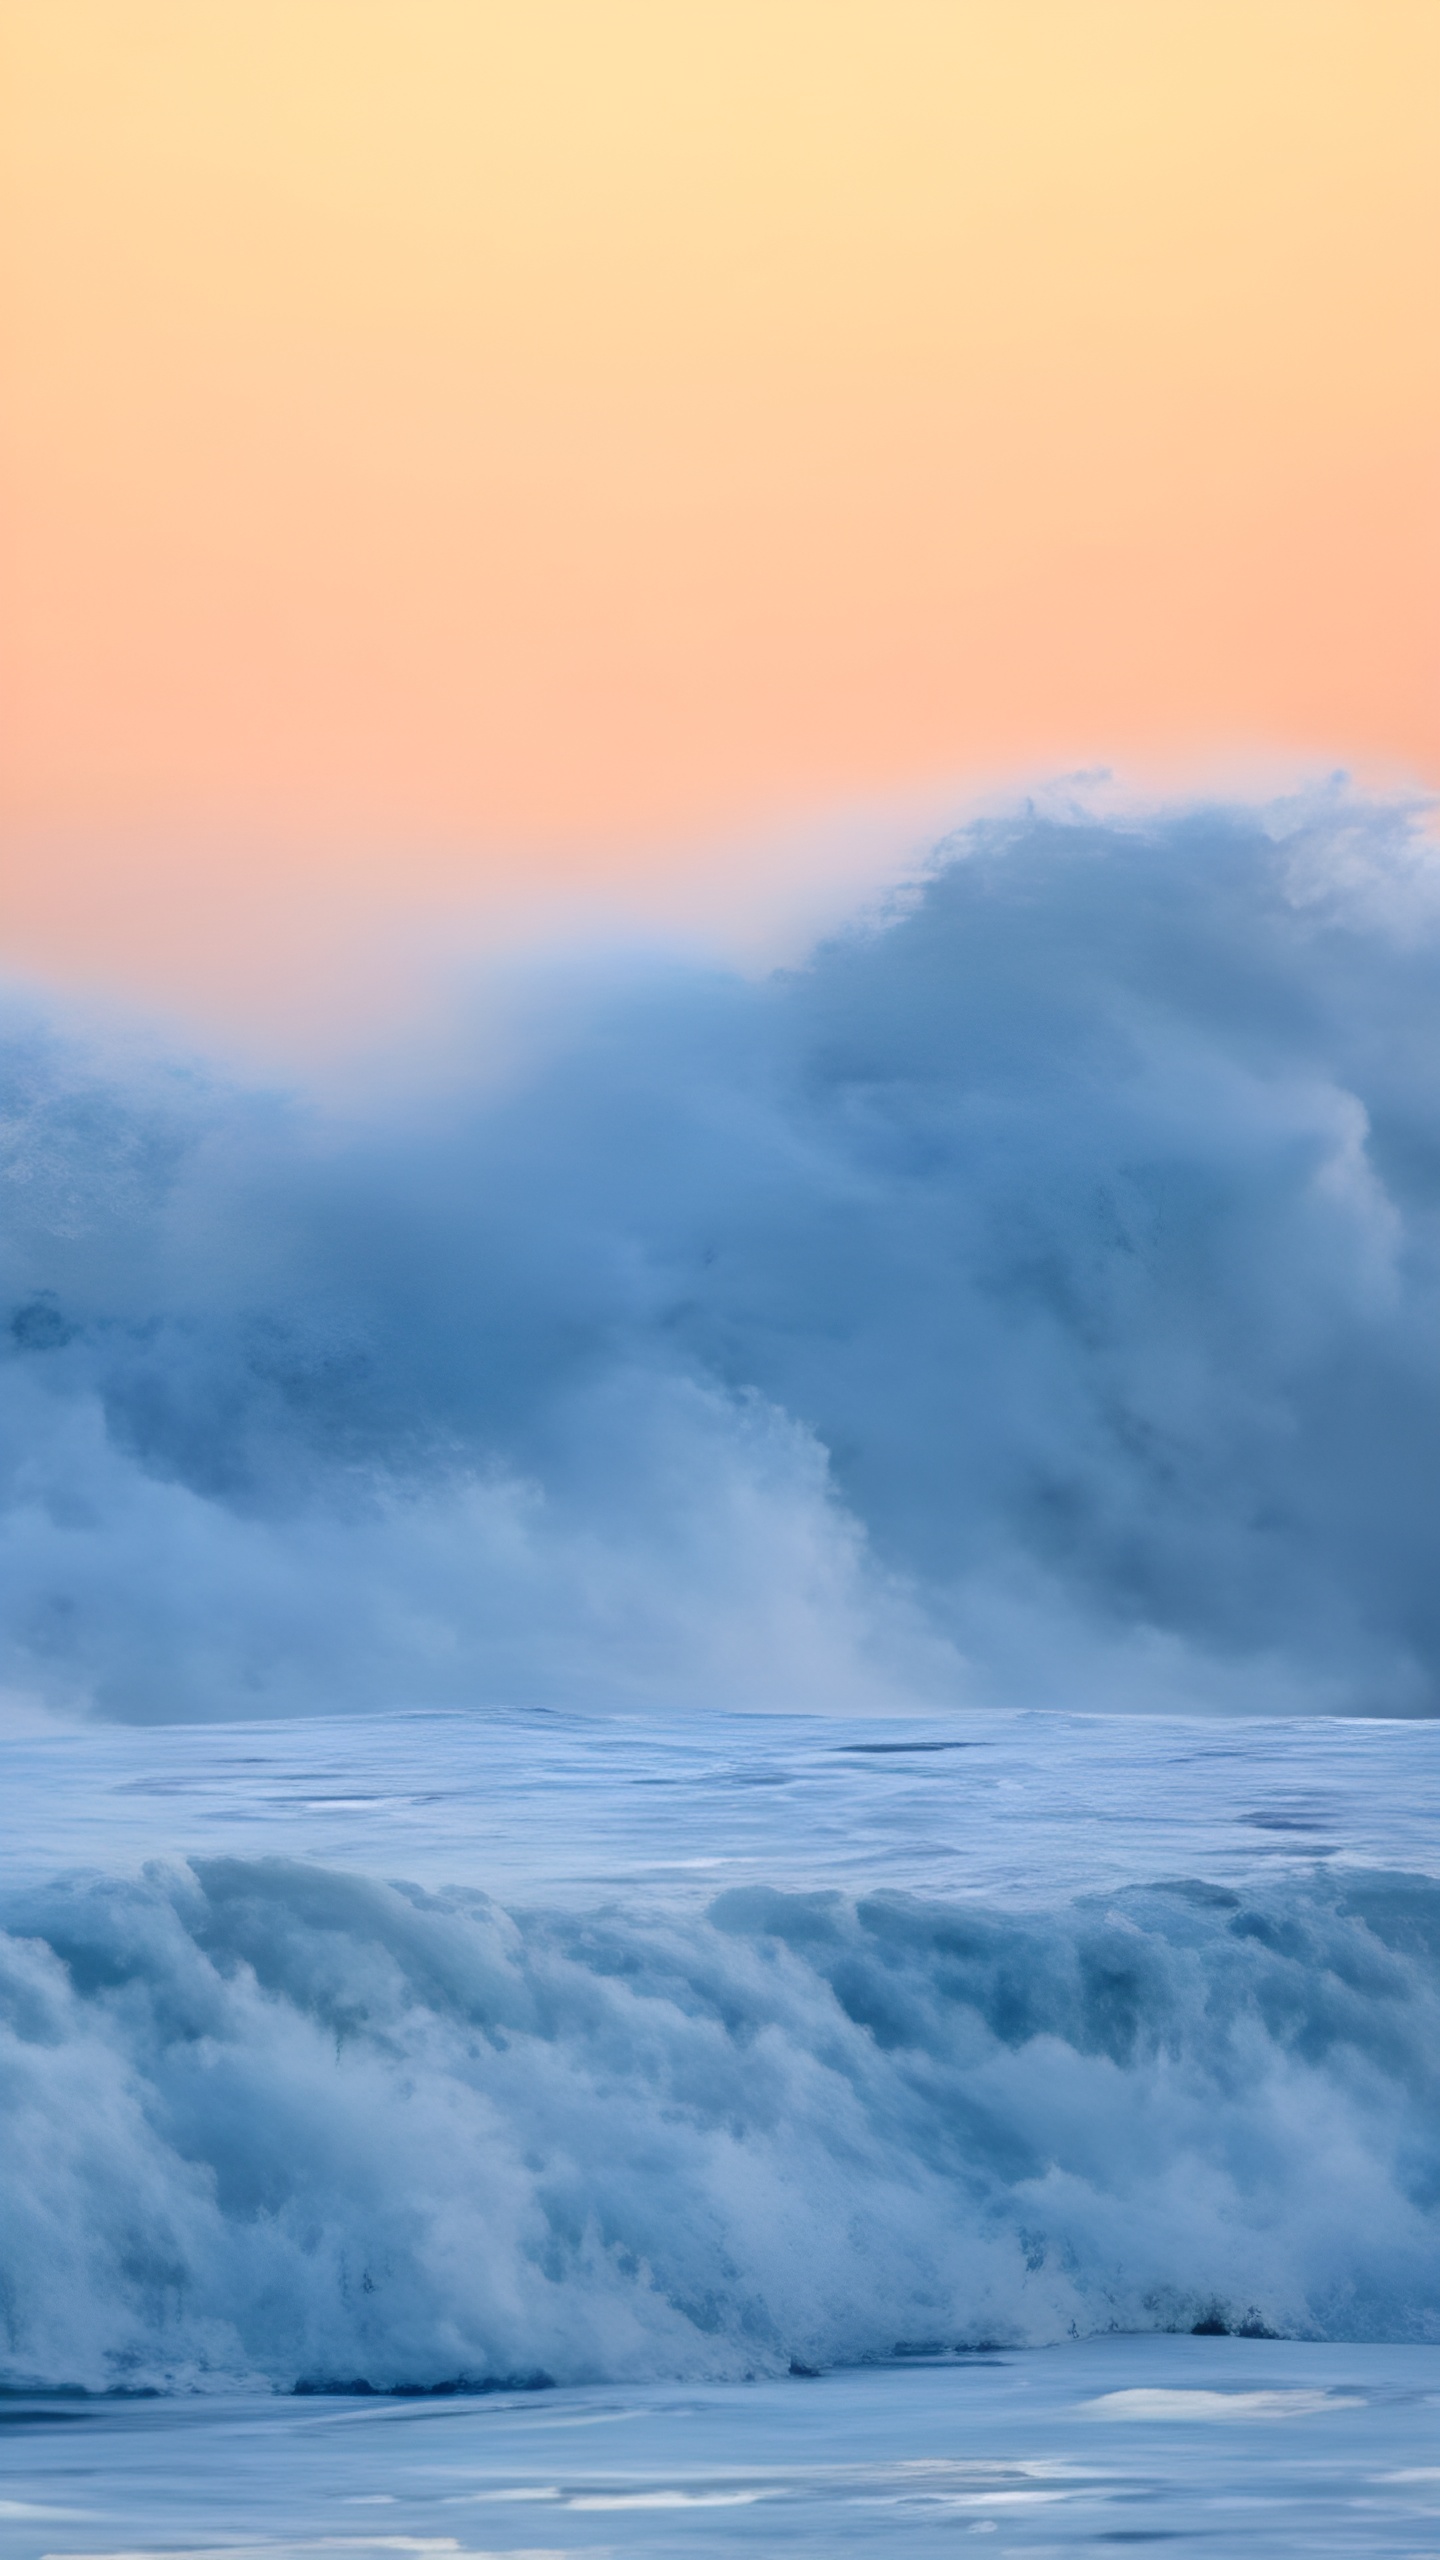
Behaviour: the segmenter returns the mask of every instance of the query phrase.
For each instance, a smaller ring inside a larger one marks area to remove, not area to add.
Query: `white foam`
[[[1094,2416],[1133,2421],[1195,2421],[1225,2424],[1244,2419],[1284,2419],[1328,2414],[1366,2405],[1359,2396],[1305,2390],[1229,2391],[1132,2388],[1103,2395],[1083,2405]]]
[[[218,1859],[136,1880],[61,1881],[12,1898],[6,1938],[10,2372],[16,2380],[112,2385],[505,2382],[785,2371],[934,2345],[1210,2323],[1346,2337],[1426,2337],[1436,2332],[1437,2238],[1425,2183],[1435,2146],[1440,1885],[1387,1875],[1134,1890],[1094,1903],[1011,1911],[900,1894],[734,1888],[703,1910],[642,1900],[566,1911],[509,1910],[462,1886],[428,1891],[276,1860]]]

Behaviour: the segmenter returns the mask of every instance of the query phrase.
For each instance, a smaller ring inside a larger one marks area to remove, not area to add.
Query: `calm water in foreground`
[[[177,2551],[431,2553],[719,2555],[729,2550],[870,2555],[984,2546],[1013,2560],[1097,2548],[1193,2542],[1199,2552],[1430,2555],[1440,2549],[1440,2355],[1428,2349],[1160,2338],[1108,2340],[989,2358],[700,2389],[605,2388],[415,2403],[258,2399],[127,2404],[12,2404],[6,2411],[5,2554]]]

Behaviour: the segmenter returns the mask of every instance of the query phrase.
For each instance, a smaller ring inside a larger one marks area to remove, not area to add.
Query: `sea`
[[[7,2555],[340,2555],[894,2553],[981,2547],[1011,2556],[1191,2542],[1199,2553],[1440,2553],[1440,2088],[1440,1733],[1424,1720],[1089,1717],[1036,1710],[909,1717],[603,1715],[490,1710],[33,1732],[6,1745],[7,2370],[0,2420],[0,2546]]]
[[[0,1969],[0,2560],[354,2555],[1057,2552],[1165,2543],[1207,2554],[1440,2554],[1440,871],[1426,813],[1328,780],[1269,803],[1141,806],[1077,783],[969,825],[914,880],[789,967],[758,974],[687,951],[575,952],[436,978],[412,1035],[313,1073],[243,1070],[91,1004],[12,989],[0,1024]]]

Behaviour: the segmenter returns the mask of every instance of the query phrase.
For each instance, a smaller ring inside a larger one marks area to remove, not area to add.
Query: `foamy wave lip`
[[[6,2285],[10,2379],[21,2384],[437,2390],[669,2376],[718,2379],[971,2345],[1150,2327],[1400,2339],[1436,2336],[1440,2264],[1435,2223],[1440,1885],[1392,1876],[1331,1878],[1243,1894],[1156,1887],[1026,1918],[892,1895],[732,1891],[703,1914],[507,1912],[474,1891],[429,1892],[272,1861],[219,1860],[133,1882],[79,1881],[14,1900],[4,1945],[9,2186]]]

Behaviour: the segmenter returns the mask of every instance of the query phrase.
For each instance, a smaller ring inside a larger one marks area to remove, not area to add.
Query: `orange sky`
[[[787,828],[1095,761],[1142,773],[1256,756],[1440,778],[1436,647],[1440,14],[1434,0],[0,0],[5,748],[0,783],[12,963],[242,1009],[311,972],[321,941],[361,914],[493,907],[569,888],[670,913],[692,873],[743,906]]]

